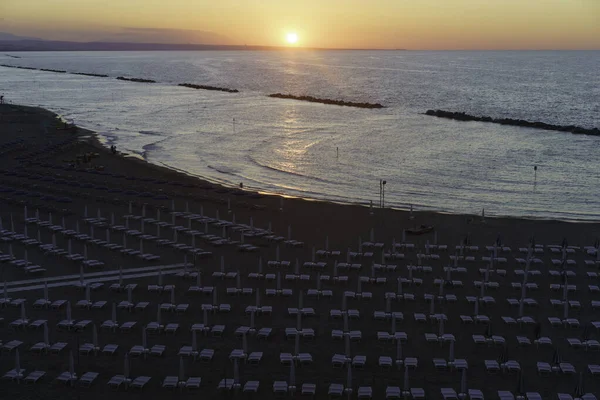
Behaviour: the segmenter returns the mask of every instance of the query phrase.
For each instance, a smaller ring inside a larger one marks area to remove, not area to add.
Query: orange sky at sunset
[[[235,44],[339,48],[474,49],[600,49],[600,0],[299,0],[295,1],[275,0],[107,0],[0,0],[0,32],[58,40],[90,41],[97,40],[124,41],[144,37],[143,41],[157,41],[163,29],[173,30],[169,40],[187,43]],[[299,39],[295,45],[287,42],[288,33],[296,33]]]

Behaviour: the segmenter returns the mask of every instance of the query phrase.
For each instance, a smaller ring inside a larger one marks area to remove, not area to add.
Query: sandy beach
[[[360,318],[348,320],[349,330],[361,330],[362,339],[350,342],[350,357],[361,355],[368,357],[364,368],[352,368],[353,399],[360,386],[372,386],[374,399],[386,398],[386,387],[404,387],[405,368],[380,368],[379,356],[397,357],[396,341],[378,341],[378,332],[391,332],[391,321],[374,319],[374,311],[403,312],[395,330],[407,334],[408,340],[402,344],[402,357],[418,357],[418,368],[409,371],[410,388],[423,388],[428,399],[441,399],[440,388],[461,389],[461,373],[457,368],[435,369],[433,358],[449,359],[448,342],[427,343],[424,333],[440,333],[440,325],[429,318],[431,307],[425,295],[435,296],[434,314],[445,313],[444,333],[455,335],[454,357],[468,361],[467,388],[481,390],[487,399],[496,399],[500,389],[518,393],[519,373],[487,373],[483,360],[498,360],[502,355],[521,364],[524,392],[539,392],[543,399],[555,399],[558,393],[574,394],[581,372],[586,392],[600,394],[600,379],[589,372],[589,364],[600,364],[600,348],[572,347],[566,339],[600,340],[600,332],[590,324],[600,319],[591,302],[600,298],[588,285],[598,285],[596,256],[584,250],[600,237],[600,223],[512,219],[379,209],[268,195],[220,186],[105,148],[90,131],[63,125],[51,111],[14,105],[0,105],[0,213],[3,230],[0,255],[11,255],[0,266],[10,299],[24,299],[28,321],[47,320],[50,343],[65,342],[69,345],[59,354],[32,354],[30,347],[43,340],[43,329],[11,327],[11,322],[22,317],[20,304],[0,308],[0,342],[20,341],[19,360],[26,375],[35,370],[47,372],[36,384],[1,379],[0,397],[19,399],[72,398],[138,398],[248,396],[240,391],[220,392],[217,388],[221,379],[235,377],[230,351],[243,348],[235,329],[252,323],[246,307],[256,304],[256,291],[263,306],[272,306],[272,315],[255,315],[255,328],[272,327],[272,334],[266,341],[250,333],[247,338],[248,352],[264,352],[259,366],[239,361],[239,382],[260,381],[260,390],[253,398],[273,398],[273,380],[290,381],[290,367],[280,364],[280,352],[294,353],[295,341],[285,336],[285,328],[296,328],[297,318],[288,314],[288,307],[298,307],[301,292],[303,307],[314,309],[314,315],[302,318],[301,327],[314,329],[315,339],[300,338],[300,351],[312,354],[313,363],[294,367],[298,399],[302,383],[316,383],[316,398],[327,398],[330,383],[347,384],[347,367],[333,368],[332,355],[346,353],[345,341],[332,339],[332,330],[343,330],[344,321],[330,317],[330,309],[341,309],[345,291],[357,291],[362,276],[361,290],[372,293],[372,299],[347,298],[346,307],[360,311]],[[130,357],[130,377],[151,377],[141,393],[132,388],[113,389],[106,384],[114,375],[123,374],[126,352],[142,342],[142,328],[157,319],[157,310],[162,303],[189,304],[185,312],[161,311],[162,324],[179,323],[177,333],[147,334],[147,346],[166,345],[163,357]],[[213,295],[187,292],[197,279],[184,273],[202,273],[202,286],[214,287],[218,304],[229,304],[232,311],[208,313],[209,325],[225,325],[223,337],[197,334],[197,348],[215,350],[211,363],[179,358],[179,348],[192,345],[191,325],[203,322],[202,304],[214,304]],[[524,314],[540,323],[541,336],[550,337],[552,345],[535,345],[535,324],[506,324],[501,317],[519,318],[519,307],[509,305],[507,299],[521,299],[522,291],[511,284],[525,281],[515,270],[527,269],[516,259],[528,257],[518,249],[527,248],[534,237],[539,263],[531,263],[526,282],[538,284],[524,296],[536,300],[537,306],[524,306]],[[579,328],[553,327],[547,317],[563,318],[564,307],[551,304],[550,299],[563,300],[563,290],[550,287],[565,283],[560,275],[562,248],[554,253],[550,245],[563,246],[565,238],[571,248],[567,254],[568,284],[577,286],[568,292],[568,300],[580,302],[569,308],[569,317],[579,319]],[[127,300],[128,291],[111,291],[108,286],[118,282],[121,268],[124,284],[136,283],[132,302],[150,302],[143,311],[117,310],[117,323],[136,322],[130,332],[100,329],[103,322],[112,318],[112,304]],[[57,329],[57,324],[66,318],[66,304],[58,309],[32,307],[42,296],[46,279],[50,301],[64,299],[71,303],[73,321],[90,320],[90,325],[79,331]],[[460,316],[474,316],[474,306],[465,298],[482,294],[473,282],[487,280],[490,284],[484,294],[495,298],[495,304],[481,304],[478,314],[490,317],[490,323],[463,323]],[[71,350],[77,377],[87,372],[99,373],[91,387],[69,386],[54,380],[68,370]],[[200,390],[161,388],[165,376],[178,376],[181,363],[185,377],[202,377]],[[82,269],[85,283],[103,282],[104,286],[90,292],[91,301],[107,301],[102,309],[79,308],[75,304],[86,297],[86,290],[77,287]],[[536,362],[552,363],[555,354],[574,366],[576,373],[552,372],[549,377],[538,374]],[[95,323],[100,351],[108,344],[119,345],[115,355],[83,355],[77,346],[92,342]],[[265,290],[277,288],[277,280],[253,279],[247,275],[258,271],[262,259],[262,274],[280,274],[280,289],[292,289],[292,296],[267,296]],[[227,288],[238,288],[238,278],[216,277],[223,263],[225,272],[238,273],[240,288],[252,288],[252,294],[227,295]],[[386,293],[398,293],[398,278],[404,278],[403,292],[414,294],[414,301],[393,299],[386,307]],[[503,335],[507,345],[475,344],[472,335]],[[0,376],[15,367],[15,350],[1,352]],[[40,247],[44,243],[86,257],[76,261]],[[330,281],[322,280],[319,289],[332,291],[332,298],[308,296],[323,275],[331,275]],[[151,261],[108,247],[110,243],[160,258]],[[162,285],[174,285],[174,301],[171,292],[151,293],[147,286],[159,284],[159,270]],[[435,227],[430,233],[409,236],[402,231],[424,225]],[[333,265],[348,262],[350,252],[360,252],[367,253],[349,260],[362,267],[343,269]],[[490,267],[490,246],[499,243],[497,258]],[[455,249],[467,240],[475,248],[461,253]],[[304,264],[313,260],[326,263],[321,270]],[[533,344],[518,346],[517,335],[529,338]],[[290,261],[290,266],[273,267],[268,261]],[[443,285],[442,293],[435,279],[463,282]],[[317,250],[339,251],[339,255],[314,255]],[[415,322],[414,313],[426,314],[426,322]],[[11,262],[26,257],[25,269]],[[373,263],[398,266],[373,270]],[[26,273],[30,265],[39,265],[39,272]],[[450,256],[473,256],[454,263]],[[399,253],[383,262],[383,253]],[[25,224],[25,207],[28,218],[39,219]],[[302,244],[283,243],[294,239]],[[377,284],[373,278],[387,278]],[[445,298],[455,294],[456,302]],[[444,267],[452,267],[449,277]]]

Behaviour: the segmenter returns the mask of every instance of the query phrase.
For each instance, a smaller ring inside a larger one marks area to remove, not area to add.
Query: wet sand
[[[569,300],[579,300],[583,308],[569,312],[582,322],[582,329],[552,328],[546,317],[563,315],[563,310],[551,307],[549,298],[561,299],[563,292],[552,292],[549,284],[562,282],[547,272],[555,268],[549,260],[561,257],[546,250],[539,256],[544,264],[532,266],[542,274],[528,278],[540,289],[526,293],[540,304],[524,311],[541,323],[542,336],[550,336],[555,344],[550,347],[516,347],[516,334],[534,339],[533,326],[506,326],[501,316],[517,317],[518,309],[507,305],[506,298],[520,298],[521,293],[510,285],[523,279],[515,274],[519,247],[526,247],[532,235],[538,244],[559,246],[565,237],[572,246],[591,246],[600,234],[600,224],[529,220],[444,214],[375,209],[316,201],[269,196],[220,186],[122,154],[113,154],[99,143],[93,133],[80,129],[57,129],[56,115],[43,110],[3,104],[0,108],[0,186],[11,191],[0,191],[0,213],[4,229],[10,230],[11,215],[16,233],[24,233],[24,206],[32,218],[38,208],[40,218],[61,225],[63,216],[67,228],[91,235],[90,225],[84,222],[86,208],[89,217],[101,216],[124,226],[131,202],[132,214],[155,218],[171,224],[173,203],[177,212],[189,211],[240,223],[268,229],[287,240],[290,227],[292,238],[305,244],[301,248],[279,245],[280,259],[291,261],[292,267],[281,269],[281,287],[294,290],[291,298],[264,296],[265,288],[275,288],[275,282],[249,280],[248,273],[257,271],[260,257],[266,274],[277,271],[266,262],[276,258],[278,244],[258,238],[244,240],[257,245],[257,252],[239,252],[235,243],[215,246],[197,237],[195,245],[213,254],[210,258],[197,259],[193,268],[203,271],[203,285],[217,287],[219,303],[232,304],[230,314],[210,314],[208,323],[226,325],[225,338],[198,336],[198,349],[213,348],[216,355],[211,365],[184,359],[185,375],[202,377],[201,394],[209,398],[218,397],[217,385],[223,377],[233,378],[233,364],[227,359],[230,351],[243,345],[234,335],[235,328],[251,323],[244,310],[255,303],[255,296],[226,296],[226,288],[236,286],[235,280],[212,278],[212,273],[219,270],[222,256],[226,271],[239,271],[242,287],[252,287],[261,292],[261,304],[274,306],[272,316],[256,316],[256,328],[273,327],[273,336],[267,342],[248,337],[248,350],[265,352],[260,366],[239,364],[240,381],[259,380],[262,386],[257,398],[272,398],[272,380],[289,380],[289,368],[279,364],[279,352],[294,352],[294,340],[285,340],[284,327],[296,327],[296,319],[287,315],[287,308],[298,305],[298,292],[304,292],[304,307],[314,307],[316,315],[302,320],[302,328],[314,328],[317,340],[300,343],[301,351],[313,354],[313,365],[296,367],[296,384],[317,383],[317,398],[326,398],[329,383],[346,383],[347,369],[332,369],[331,356],[345,353],[344,341],[331,340],[331,329],[343,329],[343,321],[330,319],[329,309],[341,308],[343,292],[357,289],[358,276],[371,276],[372,259],[352,261],[363,265],[360,271],[338,271],[348,276],[349,283],[324,283],[321,288],[333,290],[332,299],[313,299],[305,295],[308,288],[316,288],[317,273],[300,266],[301,272],[312,275],[309,282],[287,282],[283,275],[294,272],[294,264],[312,260],[313,249],[324,249],[327,237],[330,250],[341,250],[340,257],[328,257],[324,274],[333,274],[334,261],[345,262],[347,250],[358,251],[359,241],[368,242],[371,235],[389,251],[393,242],[402,242],[402,230],[423,224],[435,226],[435,233],[406,237],[417,249],[404,251],[405,259],[388,262],[398,266],[396,272],[377,272],[377,276],[388,277],[385,284],[363,284],[362,290],[374,293],[372,301],[348,300],[348,308],[360,309],[360,320],[349,320],[350,329],[362,331],[362,341],[351,343],[351,355],[367,355],[367,367],[353,370],[353,386],[373,386],[375,398],[384,398],[386,386],[403,386],[404,370],[383,370],[376,364],[380,355],[396,356],[396,344],[377,341],[377,331],[390,331],[390,323],[372,319],[373,311],[386,309],[385,292],[396,292],[396,278],[409,276],[406,266],[418,264],[417,253],[424,253],[425,243],[447,244],[450,250],[438,252],[440,260],[421,260],[422,265],[432,266],[432,273],[413,272],[424,284],[403,289],[415,295],[416,302],[392,301],[391,310],[404,312],[404,321],[397,323],[397,330],[406,332],[409,339],[403,346],[403,357],[419,357],[419,367],[410,373],[410,387],[423,387],[429,398],[440,398],[440,387],[460,388],[461,373],[457,371],[435,372],[431,358],[448,358],[448,345],[426,343],[423,333],[438,332],[437,323],[414,323],[413,313],[431,311],[423,295],[440,293],[432,279],[444,277],[443,266],[451,265],[455,247],[469,235],[472,244],[480,247],[473,262],[460,262],[468,271],[451,275],[465,284],[462,288],[445,288],[444,294],[456,294],[457,303],[436,302],[434,311],[447,313],[444,331],[456,335],[455,355],[468,360],[467,387],[482,390],[487,398],[497,398],[497,390],[517,391],[518,374],[486,374],[482,360],[499,358],[503,347],[474,345],[471,335],[487,333],[486,324],[462,325],[459,315],[473,315],[473,307],[464,298],[480,294],[472,281],[484,279],[479,271],[490,263],[480,260],[498,237],[512,251],[501,254],[508,262],[494,267],[508,270],[505,277],[491,273],[489,281],[497,281],[501,287],[485,291],[496,299],[496,305],[479,309],[491,317],[493,334],[506,337],[508,358],[520,361],[527,391],[539,391],[545,399],[556,398],[556,392],[573,393],[579,377],[558,374],[546,379],[536,373],[536,361],[551,362],[555,349],[580,372],[586,372],[587,364],[600,364],[600,353],[570,348],[565,338],[583,336],[583,326],[599,319],[589,303],[600,298],[587,287],[599,281],[588,279],[586,272],[599,270],[585,265],[584,260],[594,258],[580,251],[568,256],[577,262],[570,284],[577,284],[577,292],[569,294]],[[141,327],[156,319],[158,304],[170,301],[170,293],[149,293],[146,285],[158,283],[157,276],[123,281],[139,283],[133,294],[134,301],[151,302],[144,312],[118,311],[118,322],[137,321],[131,333],[100,331],[100,324],[111,316],[111,303],[126,300],[127,293],[113,293],[105,287],[91,294],[92,300],[107,300],[104,310],[79,310],[74,304],[86,294],[72,286],[50,288],[50,300],[71,300],[74,320],[90,319],[97,325],[99,346],[119,344],[116,357],[77,355],[77,344],[92,341],[91,327],[79,333],[57,331],[56,324],[65,317],[65,310],[33,310],[32,303],[43,295],[43,290],[11,291],[9,297],[27,299],[27,318],[48,320],[50,342],[66,341],[73,351],[77,374],[93,371],[100,374],[92,388],[66,387],[53,380],[69,368],[69,348],[58,356],[30,354],[29,347],[42,339],[42,331],[10,329],[9,323],[20,317],[20,307],[0,308],[0,341],[23,340],[19,349],[22,369],[47,371],[46,377],[34,386],[1,381],[2,393],[11,398],[141,397],[135,390],[113,392],[106,384],[113,375],[123,373],[124,355],[133,345],[141,344]],[[148,335],[148,345],[165,344],[167,348],[164,358],[131,359],[130,376],[151,376],[142,396],[149,398],[199,396],[186,390],[170,392],[160,387],[165,375],[178,375],[180,346],[191,345],[190,325],[202,322],[201,303],[212,303],[212,297],[185,293],[195,282],[164,273],[163,284],[175,284],[176,304],[191,304],[185,314],[162,312],[163,323],[179,322],[178,334]],[[2,263],[2,279],[17,290],[11,282],[80,274],[80,263],[43,253],[36,245],[25,246],[17,240],[0,244],[0,251],[23,259],[26,248],[28,261],[47,269],[43,275],[33,277],[9,263]],[[85,268],[85,273],[151,266],[193,262],[192,255],[147,240],[143,252],[159,255],[161,260],[148,262],[88,243],[87,258],[105,262],[102,268]],[[31,223],[26,235],[51,244],[52,233]],[[191,229],[222,236],[224,228],[192,222]],[[14,352],[0,357],[0,376],[14,367]],[[599,393],[600,383],[586,373],[585,391]],[[66,249],[69,241],[61,234],[55,234],[56,246]],[[83,241],[72,240],[72,252],[84,254]],[[240,233],[229,227],[225,235],[233,241],[241,241]],[[123,245],[123,233],[111,231],[111,242]],[[159,236],[174,240],[174,231],[164,226]],[[105,240],[105,227],[94,227],[94,237]],[[139,249],[139,240],[127,236],[127,247]],[[191,236],[180,233],[176,242],[191,244]],[[174,224],[188,228],[188,220],[176,215]],[[156,225],[145,223],[145,233],[157,235]],[[129,219],[129,228],[141,230],[141,221]],[[589,338],[600,339],[600,333],[590,326]],[[93,154],[90,162],[75,162],[85,154]],[[381,251],[375,251],[374,262],[381,262]]]

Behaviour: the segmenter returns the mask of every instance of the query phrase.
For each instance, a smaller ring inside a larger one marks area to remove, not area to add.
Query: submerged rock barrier
[[[5,64],[0,64],[0,66],[10,68],[22,69],[31,70],[37,70],[37,68],[30,67],[18,66],[11,65]]]
[[[57,73],[67,73],[67,71],[63,70],[47,69],[41,68],[40,71],[52,72]]]
[[[319,103],[330,105],[346,106],[350,107],[365,108],[373,109],[384,108],[382,104],[377,103],[355,102],[348,102],[346,101],[329,99],[312,97],[313,96],[297,96],[289,94],[275,93],[277,94],[271,94],[268,96],[274,98],[289,99]]]
[[[71,72],[71,74],[76,75],[86,76],[97,77],[101,77],[105,78],[110,76],[107,75],[99,74],[87,73],[75,72]]]
[[[219,87],[205,85],[201,85],[186,83],[180,83],[182,84],[178,84],[178,86],[184,87],[201,90],[205,90],[220,91],[230,93],[236,93],[240,92],[236,89],[223,88]]]
[[[156,81],[152,80],[145,79],[139,78],[127,78],[122,76],[115,78],[118,80],[134,82],[141,83],[156,83]]]
[[[426,110],[425,115],[462,121],[472,121],[493,123],[498,124],[524,127],[574,133],[572,134],[600,135],[600,128],[587,128],[571,125],[555,125],[537,121],[533,122],[519,119],[501,118],[494,118],[487,116],[475,116],[467,114],[463,112],[453,112],[441,110]]]

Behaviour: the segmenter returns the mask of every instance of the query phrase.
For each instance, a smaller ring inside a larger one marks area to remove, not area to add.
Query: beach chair
[[[487,372],[492,374],[497,373],[500,371],[500,366],[497,361],[493,360],[485,360],[484,363],[485,367]]]
[[[569,375],[577,373],[576,372],[575,367],[570,363],[566,363],[564,362],[559,364],[560,371],[564,374],[569,374]]]
[[[457,394],[455,390],[451,388],[441,388],[440,390],[442,398],[445,400],[458,400],[458,398]]]
[[[115,355],[117,351],[119,346],[115,344],[108,344],[103,347],[102,352],[104,355],[108,355],[113,356]]]
[[[61,353],[67,346],[68,344],[64,342],[59,342],[52,344],[49,350],[50,352],[51,353],[56,355]]]
[[[150,350],[150,355],[152,356],[161,357],[163,356],[165,351],[166,351],[166,346],[164,345],[154,345]]]
[[[344,387],[342,384],[332,383],[329,386],[328,392],[328,396],[331,397],[340,397],[343,395],[344,391]]]
[[[209,362],[213,359],[215,351],[212,349],[204,349],[200,352],[199,357],[199,359],[204,362]]]
[[[24,382],[27,384],[32,383],[30,384],[35,384],[46,375],[46,371],[34,371],[30,373],[24,378]]]
[[[137,389],[142,390],[145,386],[151,379],[150,377],[146,376],[141,376],[136,378],[131,382],[130,386],[133,388]]]
[[[19,380],[24,378],[25,376],[25,369],[20,369],[18,372],[16,369],[12,369],[3,375],[2,379],[7,380]]]
[[[362,386],[358,388],[357,395],[358,399],[363,399],[367,400],[368,399],[372,399],[373,391],[372,387],[366,386]]]
[[[162,384],[162,387],[168,389],[174,389],[178,387],[179,380],[177,376],[167,376],[164,380]]]
[[[279,396],[284,395],[288,393],[288,383],[285,381],[274,381],[273,384],[273,391],[275,395]]]
[[[314,397],[316,394],[316,384],[310,383],[303,383],[301,387],[301,395],[304,396]]]
[[[475,389],[468,389],[468,396],[469,400],[484,400],[484,396],[481,390]]]
[[[501,400],[515,400],[514,394],[512,392],[504,390],[500,390],[496,393],[498,393],[498,399]]]
[[[261,361],[263,356],[263,352],[251,352],[247,359],[247,363],[252,365],[256,365],[260,364]]]
[[[67,371],[60,374],[56,379],[59,382],[70,385],[72,386],[77,380],[77,376]]]
[[[525,396],[526,400],[543,400],[542,396],[537,392],[526,392]]]
[[[90,387],[99,375],[97,372],[86,372],[81,376],[79,380],[79,384],[84,387]]]
[[[552,371],[551,365],[549,363],[543,362],[537,362],[536,365],[537,371],[539,375],[544,376],[550,375]]]
[[[116,375],[111,378],[107,384],[109,386],[114,389],[119,389],[122,384],[126,384],[126,380],[125,376],[121,375]]]
[[[248,393],[255,394],[258,392],[260,386],[260,382],[258,381],[247,381],[244,386],[243,391],[244,393]]]

